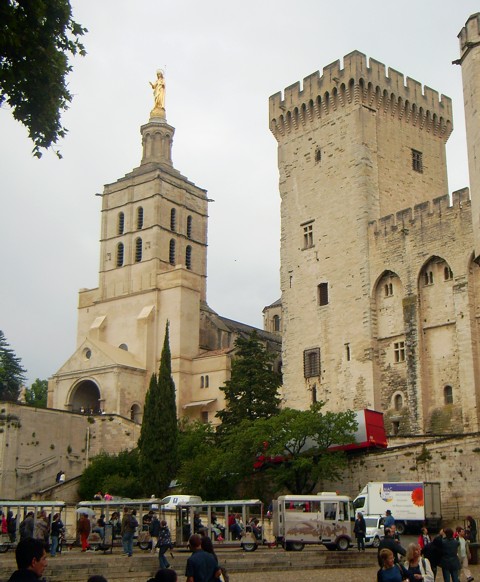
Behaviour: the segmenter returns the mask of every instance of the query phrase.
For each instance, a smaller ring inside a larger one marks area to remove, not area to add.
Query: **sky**
[[[172,153],[174,167],[207,192],[210,199],[207,295],[209,306],[226,317],[262,328],[262,308],[279,298],[280,204],[275,140],[268,128],[268,97],[356,49],[453,99],[454,131],[447,145],[450,192],[469,185],[460,66],[451,63],[460,56],[457,35],[470,15],[480,10],[475,0],[416,0],[390,1],[264,0],[233,2],[226,0],[72,0],[74,19],[89,30],[84,40],[88,56],[75,58],[68,82],[74,100],[62,119],[69,133],[59,144],[62,161],[50,150],[39,160],[34,158],[25,127],[14,121],[8,106],[0,108],[1,279],[0,284],[0,328],[26,369],[29,382],[50,377],[76,349],[76,333],[78,289],[98,286],[101,198],[95,195],[140,164],[141,152],[140,126],[147,122],[154,101],[150,85],[158,68],[166,69],[166,110],[168,123],[176,128]]]

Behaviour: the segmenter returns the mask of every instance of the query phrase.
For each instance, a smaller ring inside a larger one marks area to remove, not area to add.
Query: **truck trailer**
[[[354,500],[354,509],[366,515],[379,515],[384,516],[389,509],[395,520],[397,531],[401,534],[408,530],[417,531],[424,525],[432,531],[438,531],[442,520],[441,509],[440,482],[369,482]]]

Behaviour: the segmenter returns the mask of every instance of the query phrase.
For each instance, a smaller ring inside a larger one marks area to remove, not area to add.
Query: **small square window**
[[[395,363],[400,363],[405,361],[405,342],[401,341],[403,342],[398,342],[394,343],[394,359]]]
[[[423,156],[422,152],[412,149],[412,167],[414,171],[421,173],[423,173]]]

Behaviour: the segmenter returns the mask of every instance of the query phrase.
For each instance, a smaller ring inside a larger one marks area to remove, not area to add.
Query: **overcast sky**
[[[454,99],[454,131],[447,146],[450,192],[468,185],[468,177],[460,67],[451,64],[459,55],[457,35],[469,16],[480,9],[475,0],[415,0],[391,1],[263,0],[235,2],[224,0],[76,0],[72,2],[75,19],[90,30],[84,40],[89,55],[74,60],[68,86],[75,97],[63,120],[70,133],[60,144],[63,161],[49,151],[40,161],[31,157],[32,145],[24,128],[13,119],[7,107],[0,108],[1,273],[0,296],[0,328],[26,368],[30,381],[51,376],[76,349],[77,290],[98,286],[101,199],[94,195],[141,163],[140,126],[147,122],[153,102],[149,81],[154,81],[156,68],[166,68],[166,106],[168,122],[176,128],[173,150],[173,165],[198,186],[207,189],[210,199],[208,270],[208,303],[223,316],[262,327],[262,308],[279,298],[279,199],[275,141],[268,128],[268,97],[356,49]]]

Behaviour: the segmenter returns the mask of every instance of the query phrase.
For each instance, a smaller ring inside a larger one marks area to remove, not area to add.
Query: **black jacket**
[[[378,550],[378,562],[381,568],[382,566],[379,556],[381,550],[386,548],[391,550],[394,556],[395,563],[398,563],[398,553],[405,557],[406,551],[401,544],[397,542],[391,537],[384,537],[381,541]]]

